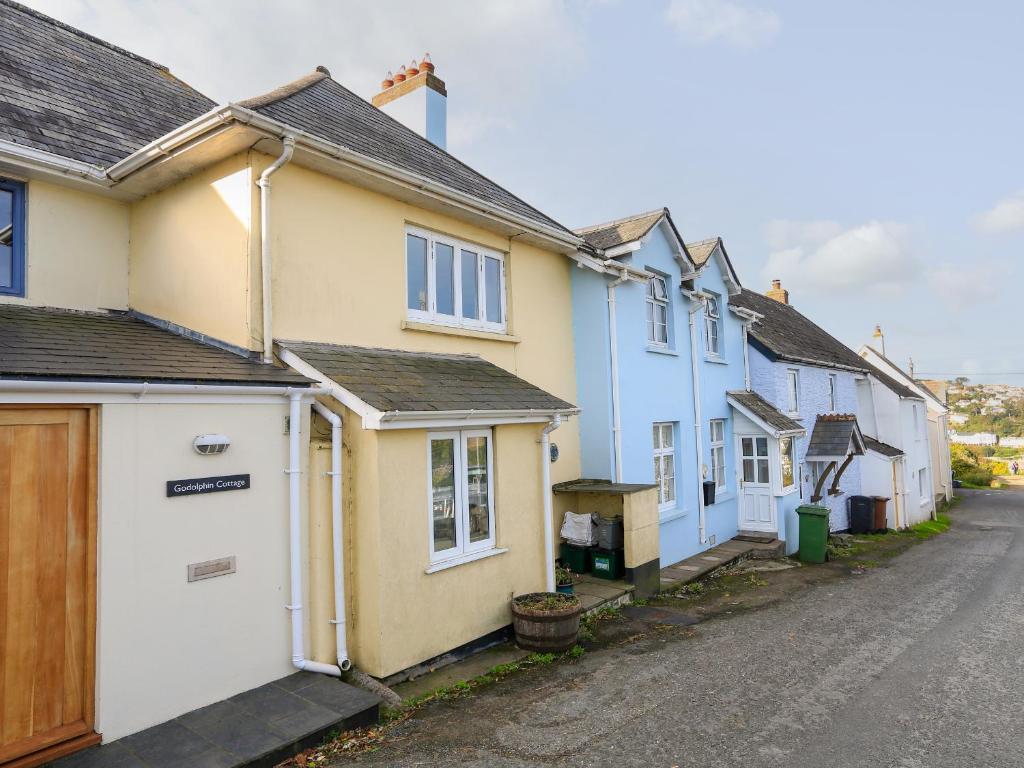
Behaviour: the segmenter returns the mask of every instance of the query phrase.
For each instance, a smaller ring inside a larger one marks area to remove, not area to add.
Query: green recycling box
[[[609,550],[598,548],[593,548],[591,558],[591,571],[594,576],[605,579],[614,580],[620,579],[623,575],[623,549],[613,549]]]
[[[800,505],[796,510],[799,520],[799,543],[798,558],[801,562],[814,563],[822,563],[826,560],[829,529],[829,508],[818,505]]]

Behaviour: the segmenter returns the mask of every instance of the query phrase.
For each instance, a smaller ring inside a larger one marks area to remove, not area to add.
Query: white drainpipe
[[[622,464],[621,431],[621,417],[618,364],[616,307],[615,288],[629,279],[626,270],[622,270],[619,277],[607,285],[608,301],[610,357],[613,431],[614,475],[615,482],[621,483],[623,479]]]
[[[698,358],[698,337],[695,318],[696,313],[703,307],[703,294],[695,293],[687,294],[691,301],[691,306],[688,311],[689,321],[691,360],[691,371],[693,387],[693,395],[695,438],[695,444],[699,479],[703,482],[703,447],[700,372]],[[701,545],[706,544],[706,513],[703,495],[703,487],[701,483],[698,487],[698,501],[699,541]]]
[[[345,590],[344,577],[342,459],[342,421],[339,415],[315,400],[312,407],[331,424],[331,470],[328,474],[331,478],[332,530],[334,585],[335,619],[331,622],[335,625],[336,635],[336,649],[338,665],[342,671],[346,671],[352,667],[347,651]]]
[[[300,494],[301,463],[300,458],[300,434],[303,393],[296,392],[290,395],[289,436],[289,467],[286,471],[289,477],[289,537],[290,559],[290,594],[291,604],[286,606],[291,612],[292,650],[292,663],[297,669],[341,677],[340,667],[304,659],[304,628],[302,604],[303,599]]]
[[[260,209],[261,213],[260,228],[261,254],[263,349],[263,362],[268,363],[273,361],[272,301],[272,272],[270,218],[270,196],[271,186],[270,177],[292,158],[296,139],[294,135],[286,135],[282,138],[283,148],[281,155],[261,174],[257,183],[260,189]]]
[[[548,425],[543,428],[540,441],[541,449],[543,508],[544,520],[545,571],[546,581],[546,591],[555,592],[554,563],[554,543],[552,499],[550,472],[551,457],[550,452],[550,434],[561,425],[561,416],[556,414]]]
[[[742,338],[743,354],[745,391],[751,391],[751,383],[748,342],[749,326],[747,322],[742,323]]]

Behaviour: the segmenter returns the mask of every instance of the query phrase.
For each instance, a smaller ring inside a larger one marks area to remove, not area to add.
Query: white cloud
[[[852,292],[863,291],[876,295],[892,295],[908,287],[921,273],[922,265],[910,246],[908,228],[901,223],[873,221],[846,230],[835,221],[774,221],[768,225],[766,233],[769,246],[773,248],[762,271],[763,284],[767,285],[769,280],[777,278],[796,293],[823,291],[844,291],[848,297]]]
[[[979,275],[993,275],[1002,273],[1008,277],[1006,268],[1000,270],[999,265],[992,261],[980,262],[976,261],[965,267],[946,262],[938,264],[928,272],[927,279],[928,285],[932,292],[942,300],[946,306],[958,311],[977,308],[979,304],[997,301],[998,290],[995,282],[985,279],[979,279]]]
[[[575,5],[565,0],[498,0],[468,4],[460,0],[390,0],[386,3],[357,0],[290,0],[286,3],[253,3],[249,0],[176,0],[26,0],[31,6],[104,39],[165,64],[176,75],[221,103],[263,93],[325,64],[334,78],[366,98],[375,93],[386,71],[396,69],[429,50],[449,93],[450,147],[457,153],[463,143],[479,139],[486,130],[506,128],[518,105],[542,95],[541,85],[552,73],[584,70],[587,52],[579,16],[590,12],[590,5]]]
[[[720,41],[739,49],[751,49],[770,42],[781,30],[782,24],[780,17],[772,11],[741,5],[725,0],[671,0],[666,13],[669,22],[686,41],[697,44],[705,44]]]
[[[974,225],[977,230],[987,234],[996,234],[1024,228],[1024,190],[1016,194],[998,201],[991,209],[975,217]]]

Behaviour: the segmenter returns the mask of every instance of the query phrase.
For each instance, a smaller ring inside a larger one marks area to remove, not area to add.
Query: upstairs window
[[[829,396],[829,408],[830,412],[836,412],[837,408],[837,378],[835,374],[831,374],[828,376]]]
[[[787,369],[787,412],[791,415],[798,415],[800,404],[799,391],[799,371],[795,369]]]
[[[0,295],[25,296],[25,187],[23,183],[0,179]]]
[[[647,337],[649,344],[657,346],[668,346],[668,298],[667,281],[665,277],[658,275],[653,275],[649,280],[647,286],[646,308],[647,314]]]
[[[504,255],[463,241],[409,227],[406,233],[407,312],[410,319],[443,325],[502,333],[506,332],[506,312]]]
[[[712,296],[707,299],[705,307],[705,335],[706,351],[708,355],[716,357],[721,356],[720,301],[718,297]]]

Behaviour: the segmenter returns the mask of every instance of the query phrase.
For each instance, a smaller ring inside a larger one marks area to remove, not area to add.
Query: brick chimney
[[[781,287],[781,280],[777,279],[773,279],[771,289],[764,294],[769,298],[770,298],[783,304],[789,305],[789,292]]]
[[[414,58],[410,65],[400,67],[394,76],[389,72],[381,84],[382,90],[372,98],[372,104],[430,141],[442,149],[446,149],[446,110],[447,94],[444,82],[434,74],[434,66],[428,53],[418,64]]]

